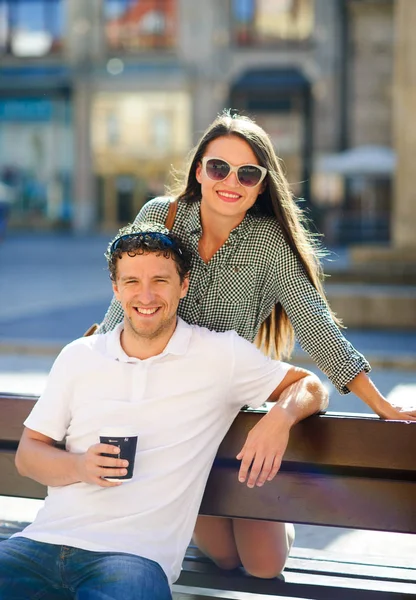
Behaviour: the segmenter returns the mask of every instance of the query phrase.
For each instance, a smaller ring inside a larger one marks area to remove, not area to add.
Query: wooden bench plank
[[[408,481],[397,481],[382,479],[373,479],[349,475],[340,476],[305,473],[281,472],[272,483],[271,481],[261,488],[251,490],[237,481],[237,464],[234,469],[228,468],[214,467],[210,475],[200,510],[201,514],[213,516],[220,515],[241,518],[253,518],[278,521],[368,529],[412,533],[416,533],[416,485]],[[0,454],[0,471],[3,475],[0,480],[0,495],[17,496],[28,498],[45,498],[46,488],[30,479],[21,477],[17,472],[14,465],[14,451],[2,450]]]
[[[350,467],[408,471],[414,473],[416,468],[413,457],[416,456],[416,424],[402,421],[384,421],[375,416],[349,416],[333,413],[311,417],[299,423],[293,428],[285,457],[285,463],[306,463],[325,466]],[[34,404],[37,397],[0,393],[0,440],[17,442],[21,436],[24,421]],[[255,411],[242,411],[234,422],[218,451],[218,457],[225,459],[233,459],[242,447],[248,432],[265,413],[261,410]]]
[[[360,415],[348,416],[338,413],[329,413],[311,417],[300,422],[292,429],[287,450],[284,458],[287,463],[309,463],[314,465],[364,468],[409,471],[415,473],[416,439],[416,424],[402,421],[384,421],[375,416]],[[263,413],[259,411],[246,411],[239,414],[223,441],[218,452],[218,458],[233,459],[240,450],[250,429],[256,424]]]
[[[416,460],[416,425],[403,422],[388,422],[370,418],[343,418],[327,415],[312,417],[300,423],[294,428],[281,470],[274,481],[252,491],[237,481],[238,462],[234,458],[241,447],[247,432],[262,417],[261,413],[251,411],[239,414],[218,452],[217,459],[209,479],[201,508],[201,514],[263,519],[412,533],[416,533]],[[12,458],[13,445],[17,445],[23,427],[22,423],[34,404],[35,397],[6,395],[0,395],[0,442],[11,448],[0,453],[0,472],[7,472],[0,482],[0,493],[7,495],[21,495],[25,497],[43,497],[46,489],[28,479],[22,479],[14,470]],[[391,429],[393,439],[386,439]],[[390,452],[383,452],[387,446]]]
[[[29,414],[37,398],[36,396],[25,396],[10,394],[0,394],[0,440],[5,441],[16,442],[20,439],[23,429],[23,423]]]
[[[380,579],[387,578],[392,581],[416,584],[416,558],[413,562],[413,566],[390,566],[387,558],[382,565],[377,557],[371,563],[368,557],[360,556],[358,560],[356,555],[352,556],[344,554],[334,558],[334,553],[328,551],[324,552],[313,549],[299,548],[294,547],[291,552],[286,564],[284,574],[288,572],[294,573],[299,571],[314,574],[325,573],[340,576],[344,576],[346,572],[350,576],[371,579]],[[213,564],[195,545],[191,544],[187,550],[185,558],[186,563]]]
[[[190,563],[185,560],[183,570],[176,584],[211,589],[246,592],[287,597],[305,598],[309,600],[321,599],[338,600],[381,600],[405,598],[405,594],[413,596],[416,592],[416,585],[413,583],[391,582],[383,578],[375,579],[342,576],[338,577],[332,574],[321,573],[317,574],[300,572],[292,573],[288,570],[284,572],[284,581],[278,579],[268,580],[260,580],[244,574],[238,570],[227,572],[221,571],[213,565],[203,565],[196,563]]]
[[[337,561],[330,559],[331,553],[304,549],[293,549],[289,558],[283,574],[283,578],[263,581],[261,582],[238,569],[228,572],[221,571],[192,544],[187,551],[178,585],[209,587],[214,589],[248,591],[269,595],[292,596],[303,598],[342,598],[346,600],[352,598],[375,598],[374,591],[379,593],[379,598],[402,598],[416,595],[416,565],[412,568],[390,567],[385,565],[371,564],[360,563],[351,558],[344,556],[344,560]],[[301,558],[294,556],[298,551],[302,554]]]
[[[25,498],[44,499],[47,491],[46,487],[29,478],[25,478],[19,475],[16,469],[14,461],[15,457],[15,452],[11,450],[0,450],[0,471],[1,475],[0,480],[0,495],[5,496],[13,496]]]
[[[247,411],[239,414],[221,445],[207,484],[200,512],[204,514],[378,530],[416,533],[416,425],[403,422],[387,422],[371,416],[319,415],[301,422],[293,429],[281,469],[274,481],[252,491],[237,481],[239,462],[234,459],[241,448],[248,432],[263,415],[263,411]],[[285,573],[286,583],[278,580],[262,580],[242,575],[240,571],[228,573],[218,569],[206,559],[188,555],[179,583],[196,587],[262,594],[314,599],[366,600],[416,597],[415,571],[414,566],[361,564],[345,559],[334,560],[312,551],[313,556],[290,556]],[[46,488],[29,479],[19,476],[14,465],[14,457],[25,419],[36,401],[36,396],[0,394],[0,494],[32,498],[44,498]]]
[[[302,572],[316,575],[323,574],[341,577],[348,575],[349,577],[354,578],[373,580],[381,580],[386,579],[392,582],[403,583],[413,583],[416,587],[416,570],[414,569],[392,567],[353,563],[349,562],[346,556],[345,562],[337,562],[332,560],[322,561],[313,559],[313,551],[311,551],[312,558],[302,559],[289,558],[285,570],[285,574]]]
[[[221,515],[239,518],[252,518],[290,522],[412,533],[416,533],[416,482],[382,479],[374,479],[346,474],[342,476],[316,473],[290,472],[280,472],[274,480],[255,490],[251,490],[237,481],[237,469],[217,466],[211,472],[201,506],[200,513],[207,515]]]
[[[416,554],[412,557],[408,556],[400,556],[362,555],[357,552],[345,554],[344,552],[321,549],[319,550],[313,549],[313,559],[317,561],[331,561],[374,566],[396,567],[402,569],[409,569],[414,572],[416,569]],[[293,547],[291,551],[291,556],[296,559],[310,558],[311,552],[310,548]],[[416,575],[413,580],[416,582]]]

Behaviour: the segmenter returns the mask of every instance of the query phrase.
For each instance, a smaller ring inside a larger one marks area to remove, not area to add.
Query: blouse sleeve
[[[159,197],[161,198],[155,198],[144,205],[134,220],[134,224],[138,224],[145,221],[151,221],[160,223],[164,223],[166,219],[169,205],[169,198]],[[113,298],[106,312],[104,319],[95,333],[100,334],[106,333],[116,327],[123,319],[123,310],[120,303],[113,297]]]
[[[318,366],[328,377],[341,394],[350,393],[346,385],[362,371],[369,372],[371,368],[367,361],[342,334],[332,317],[324,300],[309,280],[302,265],[282,236],[279,244],[277,262],[275,263],[278,301],[280,301],[294,328],[296,337],[303,349],[308,352]]]

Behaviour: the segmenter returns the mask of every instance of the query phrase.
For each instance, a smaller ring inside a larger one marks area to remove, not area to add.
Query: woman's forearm
[[[363,401],[377,414],[381,417],[387,419],[412,420],[416,420],[416,414],[414,410],[408,409],[405,407],[394,406],[385,399],[365,372],[362,372],[348,383],[348,389]]]

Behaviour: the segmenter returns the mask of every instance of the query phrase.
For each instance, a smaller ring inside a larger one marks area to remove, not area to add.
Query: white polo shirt
[[[65,438],[67,451],[82,453],[99,441],[98,433],[101,427],[127,425],[134,427],[139,435],[133,480],[116,487],[104,488],[82,482],[60,487],[49,487],[45,504],[32,524],[19,534],[34,540],[95,551],[126,552],[152,559],[161,565],[171,584],[179,577],[182,560],[191,537],[208,475],[219,444],[242,406],[259,407],[279,384],[290,365],[271,360],[259,352],[253,345],[232,332],[218,333],[187,324],[178,318],[178,326],[162,354],[143,360],[127,357],[120,344],[121,325],[111,332],[77,340],[65,347],[54,363],[44,392],[25,422],[27,427],[59,441]]]

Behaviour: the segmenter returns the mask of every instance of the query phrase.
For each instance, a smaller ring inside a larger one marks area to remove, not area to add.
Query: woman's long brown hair
[[[264,130],[250,118],[225,111],[208,127],[192,155],[184,189],[178,191],[174,194],[179,201],[192,202],[201,200],[201,187],[196,178],[196,170],[203,157],[210,142],[218,138],[232,135],[241,138],[250,146],[257,158],[260,165],[268,169],[265,188],[259,195],[255,204],[256,210],[262,214],[275,217],[280,225],[284,238],[301,263],[309,280],[319,293],[328,306],[322,284],[323,273],[320,261],[321,252],[316,235],[312,234],[307,227],[305,215],[296,203],[291,192],[279,160],[276,156],[271,140]],[[256,345],[266,353],[280,359],[289,357],[294,347],[294,332],[293,327],[282,305],[279,301],[274,307],[271,313],[261,325],[255,341]],[[341,324],[330,311],[336,323]]]

